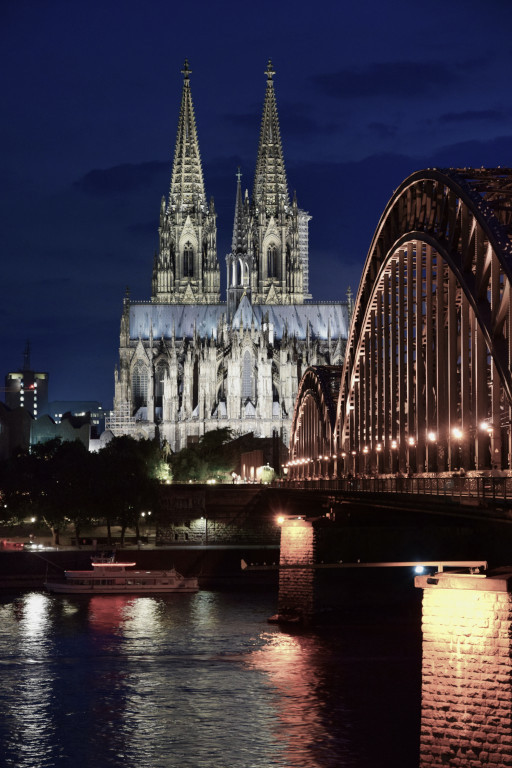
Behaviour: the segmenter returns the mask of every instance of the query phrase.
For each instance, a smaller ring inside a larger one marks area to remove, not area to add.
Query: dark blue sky
[[[149,299],[161,196],[168,192],[181,93],[183,59],[188,57],[207,195],[215,198],[218,215],[218,252],[224,284],[225,255],[230,247],[237,165],[242,167],[242,183],[252,189],[268,57],[272,58],[290,192],[297,191],[299,205],[310,212],[310,286],[315,299],[343,299],[349,284],[355,292],[371,237],[391,193],[407,175],[425,166],[512,166],[512,4],[507,0],[432,0],[424,4],[401,0],[354,2],[185,2],[125,0],[3,0],[0,13],[0,63],[3,74],[0,126],[2,219],[0,345],[1,373],[20,366],[26,338],[32,341],[32,366],[50,372],[50,399],[98,399],[111,408],[122,300],[127,284],[134,299]]]

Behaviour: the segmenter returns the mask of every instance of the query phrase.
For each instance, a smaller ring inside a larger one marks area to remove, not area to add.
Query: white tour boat
[[[136,564],[135,562],[115,562],[113,558],[98,558],[92,560],[93,570],[64,570],[64,580],[46,581],[45,586],[48,591],[55,593],[72,594],[76,593],[91,594],[116,594],[120,593],[135,594],[178,592],[197,592],[199,588],[197,577],[184,577],[173,568],[167,570],[153,571],[131,570]]]

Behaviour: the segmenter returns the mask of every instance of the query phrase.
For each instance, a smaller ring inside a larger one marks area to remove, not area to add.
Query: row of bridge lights
[[[310,458],[302,458],[291,460],[285,465],[283,465],[283,469],[287,469],[292,466],[298,466],[317,461],[321,461],[339,458],[346,459],[348,453],[344,451],[339,454],[325,455],[318,456],[316,459]],[[464,437],[464,432],[459,428],[453,428],[451,434],[456,440],[461,441]],[[493,431],[492,427],[487,421],[482,421],[479,428],[491,435]],[[427,431],[427,439],[429,443],[435,443],[437,440],[437,433],[433,431]],[[407,438],[406,443],[410,448],[416,447],[416,439],[412,436]],[[392,439],[390,445],[391,450],[397,450],[399,441]],[[379,442],[375,447],[376,452],[380,453],[384,447],[383,443]],[[369,446],[363,446],[362,453],[367,456],[370,451]],[[357,455],[357,451],[353,450],[349,454],[354,457]]]

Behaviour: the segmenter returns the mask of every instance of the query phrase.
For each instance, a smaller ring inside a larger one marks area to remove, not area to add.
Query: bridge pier
[[[478,768],[491,765],[512,767],[512,569],[487,576],[446,573],[416,577],[416,586],[423,588],[423,652],[420,768],[434,768],[450,766]]]
[[[285,520],[282,524],[281,530],[278,617],[282,621],[299,621],[304,624],[308,624],[312,620],[315,609],[315,569],[312,567],[315,561],[316,539],[313,522],[300,517]]]

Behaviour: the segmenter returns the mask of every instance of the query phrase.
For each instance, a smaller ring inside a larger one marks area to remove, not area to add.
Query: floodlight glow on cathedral
[[[295,194],[290,203],[274,86],[274,70],[270,61],[265,72],[267,80],[252,196],[242,190],[241,175],[238,171],[231,253],[226,256],[227,298],[220,300],[220,269],[216,244],[216,214],[213,199],[207,202],[190,83],[191,72],[187,60],[182,71],[184,78],[169,196],[161,198],[158,249],[153,265],[151,301],[136,301],[126,295],[121,321],[119,363],[115,373],[114,409],[105,426],[115,435],[126,434],[164,438],[175,451],[210,430],[227,426],[236,435],[252,432],[261,438],[277,434],[287,444],[299,382],[306,368],[312,365],[341,365],[348,332],[349,302],[314,302],[309,294],[308,213],[299,208]]]

